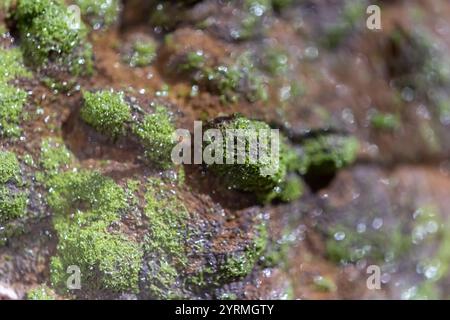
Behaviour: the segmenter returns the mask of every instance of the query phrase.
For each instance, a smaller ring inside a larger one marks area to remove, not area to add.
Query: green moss
[[[234,293],[230,293],[226,292],[228,293],[223,293],[218,296],[218,299],[221,300],[237,300],[237,295]]]
[[[237,31],[239,31],[233,36],[238,40],[246,40],[252,38],[263,28],[262,21],[265,13],[271,9],[271,5],[270,0],[244,0],[243,3],[242,12],[245,13],[241,20],[240,27]]]
[[[126,209],[126,196],[124,190],[111,180],[95,172],[83,171],[73,171],[59,174],[51,177],[47,183],[49,190],[48,201],[49,205],[54,212],[54,227],[58,234],[57,254],[51,259],[51,277],[53,285],[64,291],[67,275],[66,271],[68,266],[73,265],[80,267],[82,278],[82,284],[85,288],[109,290],[116,292],[128,291],[137,293],[138,287],[138,277],[140,269],[142,254],[141,248],[139,244],[129,239],[119,231],[110,231],[111,223],[119,223],[121,210]]]
[[[22,55],[19,49],[15,48],[11,49],[6,49],[0,48],[0,83],[5,83],[10,80],[21,77],[29,77],[30,73],[24,67]]]
[[[146,115],[143,121],[133,126],[133,131],[141,141],[145,149],[146,158],[165,169],[172,167],[171,154],[172,150],[175,145],[175,128],[170,118],[170,115],[166,107],[160,105],[156,105],[154,114]]]
[[[264,68],[272,75],[282,75],[287,71],[288,67],[288,61],[289,63],[288,55],[282,50],[271,48],[265,54],[263,61]]]
[[[100,132],[115,138],[124,133],[125,127],[124,128],[125,123],[131,119],[131,115],[130,108],[125,101],[122,94],[110,91],[100,91],[95,93],[85,92],[83,94],[84,103],[80,113],[81,118]]]
[[[182,72],[186,71],[189,72],[193,71],[202,70],[205,66],[206,59],[204,53],[201,51],[191,51],[193,52],[188,52],[182,62],[177,66],[178,70]]]
[[[22,114],[23,108],[27,100],[27,94],[24,90],[8,85],[0,83],[0,136],[7,137],[17,137],[21,134],[21,130],[19,125],[22,118]]]
[[[210,170],[214,171],[222,177],[226,185],[232,188],[244,191],[260,193],[265,193],[269,192],[283,181],[286,175],[286,164],[283,160],[284,154],[282,151],[285,147],[280,145],[281,154],[279,164],[274,158],[269,156],[258,159],[258,161],[251,161],[249,141],[248,140],[251,134],[255,134],[258,138],[263,135],[263,132],[270,135],[270,128],[265,122],[250,120],[241,116],[235,116],[232,118],[226,119],[214,125],[221,131],[223,138],[226,139],[226,130],[248,130],[243,132],[245,136],[239,137],[245,146],[244,153],[235,154],[236,148],[227,154],[226,142],[224,143],[223,160],[223,164],[213,164],[209,166]],[[235,163],[239,156],[244,159],[242,164]],[[234,159],[233,164],[227,164],[227,158]],[[205,140],[208,145],[211,141]]]
[[[226,262],[220,266],[219,270],[220,274],[218,276],[220,280],[227,280],[239,278],[243,277],[251,273],[256,263],[265,249],[267,244],[267,240],[268,236],[267,232],[267,228],[265,224],[261,222],[255,229],[255,233],[253,241],[251,245],[247,247],[245,251],[239,253],[235,253],[227,257]]]
[[[400,120],[398,116],[390,113],[377,113],[372,116],[370,120],[373,127],[377,129],[384,130],[394,130],[399,128],[400,124]]]
[[[278,200],[284,202],[289,202],[294,201],[298,199],[302,196],[304,189],[304,185],[303,180],[299,177],[295,175],[289,175],[286,179],[277,186],[269,193],[260,195],[261,197],[260,201],[263,203],[268,203],[274,200]]]
[[[41,285],[28,291],[27,295],[27,299],[30,300],[55,300],[56,298],[55,294],[52,289],[45,285]]]
[[[6,186],[0,186],[0,222],[3,222],[7,221],[24,216],[26,213],[28,198],[26,192],[16,191]]]
[[[11,152],[0,151],[0,222],[5,222],[25,215],[27,207],[28,197],[26,192],[21,190],[20,188],[23,184],[20,176],[21,172],[19,163],[15,154]]]
[[[298,166],[302,172],[300,173],[327,174],[332,173],[350,164],[355,160],[359,146],[358,140],[353,137],[348,137],[339,135],[329,134],[327,135],[323,135],[305,140],[302,145],[303,155]]]
[[[373,262],[382,262],[388,257],[399,257],[409,250],[411,243],[410,239],[404,236],[400,226],[390,226],[389,231],[367,231],[363,233],[358,233],[357,231],[343,225],[336,225],[329,229],[329,238],[326,243],[326,248],[328,257],[335,262],[352,263],[364,258],[368,259]]]
[[[85,57],[84,54],[87,43],[86,38],[86,28],[81,22],[73,23],[74,18],[61,1],[57,0],[20,0],[16,10],[16,18],[21,37],[21,47],[28,62],[38,68],[48,64],[48,62],[54,62],[74,73],[87,63],[86,59],[91,59],[91,57]]]
[[[4,184],[8,182],[17,182],[20,176],[20,168],[19,163],[16,156],[13,152],[4,151],[0,151],[0,184]]]
[[[131,55],[125,59],[130,65],[132,67],[144,67],[150,65],[155,59],[157,55],[156,54],[157,46],[155,42],[150,40],[145,41],[141,40],[134,41],[132,52],[133,51]]]
[[[118,20],[120,9],[120,4],[118,0],[76,0],[75,4],[79,6],[82,15],[95,30],[102,28],[111,26],[113,24]]]
[[[365,1],[362,2],[346,1],[344,5],[343,11],[340,18],[337,23],[329,27],[325,30],[325,34],[322,40],[323,45],[331,49],[338,47],[343,41],[347,37],[348,37],[358,24],[359,21],[363,21],[363,19],[367,5],[366,5]]]
[[[62,140],[47,138],[42,141],[41,148],[41,154],[40,163],[42,167],[43,167],[47,174],[53,174],[57,173],[61,166],[67,165],[71,162],[72,158],[70,153],[65,146]]]
[[[29,77],[30,73],[24,68],[21,52],[17,49],[4,49],[0,48],[0,136],[9,137],[18,137],[21,131],[19,125],[22,115],[23,108],[27,99],[27,93],[23,90],[8,84],[9,81],[19,77]]]
[[[178,278],[183,269],[187,266],[188,260],[186,251],[187,223],[188,213],[183,204],[171,190],[169,185],[164,184],[160,179],[151,179],[148,184],[148,189],[145,197],[146,201],[145,214],[149,219],[149,231],[144,248],[147,255],[151,257],[148,261],[149,275],[147,281],[147,287],[151,295],[157,298],[170,298],[177,294],[175,286]]]
[[[321,276],[317,276],[313,278],[313,282],[315,287],[318,291],[327,292],[332,292],[336,291],[337,288],[336,285],[332,279],[327,277]]]

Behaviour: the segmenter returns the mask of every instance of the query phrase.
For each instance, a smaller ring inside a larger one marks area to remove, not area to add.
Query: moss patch
[[[81,13],[83,17],[95,30],[108,27],[115,23],[118,19],[120,10],[120,4],[118,0],[76,0],[75,4],[79,6]]]
[[[89,45],[86,39],[86,29],[81,21],[73,21],[75,19],[65,6],[62,1],[56,0],[20,0],[17,6],[15,18],[16,18],[21,38],[21,47],[28,62],[38,68],[46,65],[50,62],[55,62],[62,67],[66,68],[74,74],[79,74],[89,70],[86,68],[91,62],[91,58],[89,54],[85,54],[89,51]]]
[[[120,221],[120,212],[126,208],[126,196],[124,190],[111,180],[95,172],[82,171],[80,172],[67,172],[51,177],[47,184],[49,188],[48,202],[55,214],[54,219],[54,227],[58,234],[57,254],[51,259],[51,277],[53,285],[64,291],[67,278],[67,266],[75,265],[80,268],[82,275],[82,287],[90,289],[101,289],[116,292],[138,292],[138,278],[142,254],[139,244],[129,239],[119,231],[110,231],[110,225]]]
[[[28,196],[26,192],[22,190],[23,182],[22,182],[20,165],[15,154],[11,152],[0,151],[0,222],[6,222],[12,219],[19,218],[26,214]]]
[[[30,300],[56,300],[56,296],[52,289],[45,285],[41,285],[35,288],[34,288],[27,293],[27,299]]]
[[[27,99],[27,93],[23,90],[12,85],[8,84],[9,81],[20,77],[26,77],[30,76],[29,72],[24,68],[21,52],[17,49],[4,49],[0,48],[0,136],[9,137],[18,137],[21,131],[19,125],[22,115],[23,108]]]
[[[131,119],[131,115],[130,108],[124,100],[123,94],[110,91],[100,91],[95,93],[87,92],[83,93],[84,104],[81,110],[80,115],[84,121],[92,126],[97,130],[102,133],[115,138],[124,133],[125,127],[124,128],[125,123]]]
[[[143,40],[138,40],[133,43],[132,49],[132,53],[128,56],[125,57],[125,61],[132,67],[144,67],[149,65],[155,60],[156,56],[156,52],[157,46],[155,42],[150,40],[145,41]]]
[[[175,128],[172,122],[167,108],[161,105],[156,105],[154,114],[146,115],[141,122],[133,126],[133,132],[141,141],[145,149],[146,158],[165,169],[170,168],[173,164],[171,160],[171,152],[175,144]]]
[[[359,148],[359,144],[357,138],[331,134],[329,135],[321,135],[317,137],[308,139],[302,143],[303,156],[298,164],[298,168],[301,173],[324,174],[330,174],[352,163],[356,158],[357,152]]]
[[[172,298],[178,295],[176,287],[176,281],[181,276],[182,270],[186,267],[188,262],[186,250],[187,225],[188,213],[182,202],[171,192],[170,187],[158,179],[154,179],[148,182],[148,189],[146,195],[146,203],[145,214],[149,219],[149,231],[145,245],[145,249],[146,255],[150,257],[147,261],[148,273],[147,288],[151,295],[159,299]]]

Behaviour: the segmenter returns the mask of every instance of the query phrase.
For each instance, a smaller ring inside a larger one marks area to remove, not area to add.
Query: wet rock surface
[[[450,197],[450,113],[448,49],[450,45],[450,5],[445,1],[381,1],[383,30],[372,31],[365,28],[367,2],[346,1],[126,1],[106,12],[83,14],[83,33],[71,32],[78,42],[67,47],[57,33],[44,36],[34,20],[46,16],[38,13],[40,3],[65,9],[60,1],[42,0],[27,8],[32,1],[17,0],[0,7],[0,56],[17,55],[18,66],[12,74],[8,65],[0,62],[0,153],[13,153],[17,159],[17,170],[12,170],[5,160],[0,165],[0,299],[130,299],[375,299],[449,298],[450,232],[448,212]],[[193,132],[194,120],[211,121],[237,114],[278,128],[295,156],[280,181],[268,187],[279,196],[262,198],[252,189],[236,188],[205,165],[166,165],[159,156],[175,142],[158,133],[184,128]],[[87,97],[99,92],[121,93],[124,117],[112,117],[104,107],[113,103],[90,104],[90,113],[85,112]],[[82,269],[81,290],[67,289],[68,266],[77,265]],[[39,65],[29,57],[30,42],[46,40],[48,52],[39,53]],[[379,266],[381,283],[379,290],[368,287],[368,266]],[[291,177],[302,184],[294,197],[279,197]],[[19,202],[19,195],[25,195],[25,202]],[[55,17],[52,26],[61,22]]]

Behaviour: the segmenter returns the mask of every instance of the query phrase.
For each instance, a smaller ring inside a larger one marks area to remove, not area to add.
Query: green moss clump
[[[17,88],[13,86],[7,85],[0,83],[0,136],[9,137],[18,137],[21,132],[19,125],[22,115],[22,111],[25,104],[27,100],[27,94],[24,90]]]
[[[17,182],[19,178],[20,174],[20,168],[19,163],[16,156],[13,152],[4,151],[0,151],[0,184],[4,184],[8,182]]]
[[[155,42],[150,40],[145,41],[141,40],[138,40],[133,43],[132,54],[128,57],[126,57],[126,61],[130,64],[131,67],[144,67],[149,65],[155,60],[156,56],[156,51],[157,47]]]
[[[75,4],[79,6],[82,15],[95,30],[108,27],[115,23],[118,19],[120,10],[120,4],[118,0],[76,0]]]
[[[170,115],[166,107],[160,105],[156,105],[154,114],[146,115],[143,121],[133,126],[133,131],[141,141],[145,149],[145,156],[151,161],[165,169],[170,168],[173,164],[171,160],[171,154],[172,150],[175,145],[175,128],[170,118]]]
[[[395,130],[399,128],[400,124],[400,120],[398,116],[390,113],[380,113],[378,112],[372,116],[370,120],[373,127],[377,129],[384,130]]]
[[[188,262],[186,251],[187,221],[189,214],[183,204],[171,190],[160,179],[154,179],[149,181],[148,188],[145,199],[146,199],[145,215],[149,218],[149,232],[146,240],[145,251],[150,258],[148,260],[149,276],[147,280],[147,286],[150,293],[154,297],[163,299],[176,296],[176,282]]]
[[[321,276],[317,276],[313,278],[313,282],[315,287],[318,291],[327,292],[333,292],[337,290],[337,287],[333,279],[327,277]]]
[[[11,49],[6,49],[0,48],[0,83],[5,83],[10,80],[21,77],[29,77],[30,73],[24,67],[22,55],[19,49],[15,48]]]
[[[35,288],[34,288],[27,293],[27,299],[30,300],[56,300],[56,296],[52,289],[45,285],[41,285]]]
[[[291,175],[283,182],[273,191],[274,195],[274,199],[277,199],[283,202],[290,202],[299,199],[302,195],[304,190],[304,186],[303,182],[301,178],[295,175]]]
[[[190,51],[192,52],[188,52],[181,63],[177,65],[178,70],[181,72],[190,72],[200,70],[204,68],[205,66],[206,59],[204,54],[203,51]]]
[[[222,120],[214,126],[220,130],[225,142],[227,130],[248,130],[246,131],[241,131],[245,134],[239,138],[246,147],[238,154],[235,146],[228,155],[226,145],[224,141],[223,160],[223,164],[213,164],[208,167],[223,178],[226,185],[232,188],[244,191],[260,193],[267,193],[284,181],[287,169],[284,159],[285,155],[284,150],[287,148],[280,141],[280,160],[278,161],[272,157],[264,157],[257,160],[259,161],[251,161],[249,139],[251,134],[255,134],[258,138],[264,133],[270,138],[270,128],[265,122],[250,120],[241,116],[236,116]],[[238,156],[244,159],[242,164],[237,163]],[[233,159],[233,164],[227,164],[227,158]],[[207,145],[213,141],[206,141]],[[251,146],[256,149],[258,146]]]
[[[242,9],[244,13],[244,15],[241,20],[240,27],[237,33],[233,36],[238,40],[245,40],[249,39],[253,37],[264,27],[262,23],[264,15],[271,9],[271,5],[270,0],[244,0]]]
[[[272,75],[282,75],[287,71],[288,67],[289,58],[287,54],[283,51],[278,49],[272,49],[267,50],[267,51],[263,60],[263,64],[265,69]]]
[[[97,130],[102,133],[110,136],[116,138],[124,133],[125,127],[125,123],[131,119],[131,115],[130,108],[125,101],[122,94],[110,91],[100,91],[95,93],[85,92],[83,94],[84,103],[80,113],[81,118],[87,123],[92,126]]]
[[[251,273],[255,265],[266,247],[268,239],[267,227],[263,222],[255,227],[255,232],[253,241],[251,245],[247,247],[245,251],[235,254],[230,255],[226,260],[226,261],[219,269],[220,273],[217,277],[221,280],[227,280],[239,278],[243,277]]]
[[[51,277],[53,285],[64,290],[67,277],[66,271],[68,266],[75,265],[80,268],[82,276],[82,286],[92,289],[105,289],[115,292],[138,292],[138,277],[140,269],[142,254],[141,248],[139,244],[129,239],[119,231],[110,231],[111,224],[119,223],[120,212],[126,208],[126,196],[124,190],[111,180],[95,172],[84,171],[78,172],[74,171],[59,174],[51,177],[46,184],[49,189],[48,201],[49,205],[54,212],[54,227],[58,234],[57,254],[51,259]]]
[[[358,22],[362,22],[364,17],[365,11],[367,6],[366,1],[357,2],[353,1],[345,1],[343,11],[340,18],[337,23],[329,27],[325,30],[325,34],[322,42],[324,46],[330,49],[335,49],[342,43],[344,39],[350,35],[353,30],[358,26]]]
[[[37,68],[47,65],[50,62],[55,62],[62,67],[66,68],[77,76],[82,71],[90,72],[87,67],[91,64],[91,57],[85,52],[89,52],[89,45],[86,39],[87,30],[81,21],[74,21],[73,13],[69,12],[63,2],[58,0],[20,0],[17,6],[15,17],[21,37],[21,47],[26,58],[29,62]]]
[[[354,263],[361,259],[365,258],[375,262],[382,262],[387,258],[398,257],[406,252],[410,248],[411,242],[409,238],[404,236],[400,226],[393,226],[388,231],[368,231],[360,233],[344,225],[337,225],[329,229],[329,238],[326,243],[326,248],[328,257],[335,262],[348,263]]]
[[[4,222],[21,217],[26,213],[28,198],[28,194],[20,189],[23,183],[20,177],[21,171],[19,163],[15,154],[11,152],[0,151],[0,222]]]
[[[299,170],[302,174],[309,173],[322,175],[323,174],[330,174],[352,163],[355,159],[359,148],[359,144],[357,138],[331,134],[327,134],[305,140],[302,145],[303,154],[298,165]]]
[[[52,174],[57,173],[62,166],[67,165],[71,162],[72,158],[71,154],[66,147],[62,141],[50,138],[42,140],[41,149],[41,155],[40,162],[46,173],[47,174]]]
[[[18,137],[21,131],[19,125],[22,115],[22,111],[27,99],[27,94],[24,90],[8,84],[9,81],[19,77],[29,77],[30,73],[24,68],[21,52],[17,49],[4,49],[0,48],[0,136],[9,137]]]

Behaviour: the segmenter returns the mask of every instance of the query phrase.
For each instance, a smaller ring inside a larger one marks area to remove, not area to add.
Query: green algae
[[[84,103],[80,113],[81,118],[87,123],[103,134],[110,136],[114,139],[125,133],[125,123],[131,119],[131,113],[130,108],[125,101],[122,93],[118,93],[111,91],[100,91],[95,93],[85,92],[83,94]]]

